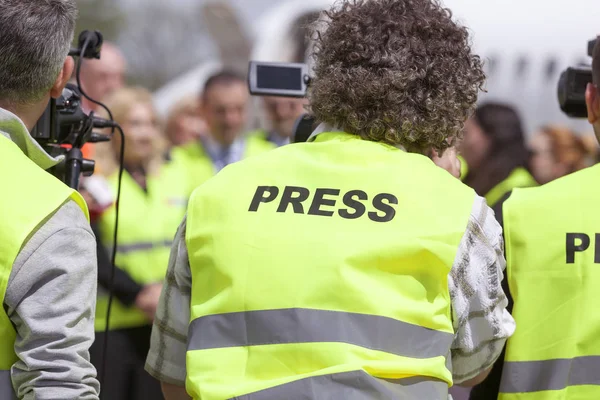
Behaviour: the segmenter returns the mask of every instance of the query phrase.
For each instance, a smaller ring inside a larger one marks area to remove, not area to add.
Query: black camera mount
[[[116,126],[112,121],[96,117],[92,111],[88,115],[83,111],[81,103],[82,94],[85,96],[77,85],[68,84],[59,98],[51,100],[43,115],[31,132],[32,137],[37,141],[48,154],[54,157],[63,157],[63,161],[50,171],[69,186],[74,189],[78,189],[80,174],[89,175],[94,173],[95,161],[84,159],[81,149],[86,143],[96,143],[110,140],[110,136],[93,133],[94,128],[98,129]],[[100,32],[83,31],[79,37],[78,48],[70,50],[69,55],[79,58],[78,63],[77,75],[79,75],[82,58],[99,59],[103,40]]]

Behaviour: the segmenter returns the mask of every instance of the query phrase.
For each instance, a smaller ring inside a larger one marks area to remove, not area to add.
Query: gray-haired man
[[[0,0],[0,164],[2,191],[0,198],[0,295],[3,305],[0,309],[0,400],[16,398],[29,399],[97,399],[99,390],[95,368],[90,364],[88,350],[94,338],[93,323],[96,283],[96,265],[95,240],[86,218],[87,210],[82,198],[44,170],[56,164],[58,160],[50,157],[28,134],[43,112],[50,98],[59,96],[73,70],[74,62],[67,55],[73,37],[77,12],[75,0]]]

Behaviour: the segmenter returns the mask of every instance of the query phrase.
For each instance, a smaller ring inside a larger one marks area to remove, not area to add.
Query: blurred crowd
[[[169,256],[172,239],[185,213],[188,199],[194,189],[226,166],[247,157],[291,143],[295,121],[305,112],[306,100],[268,97],[260,99],[263,130],[252,126],[252,109],[245,77],[223,70],[209,78],[196,96],[182,99],[171,108],[166,119],[161,120],[148,90],[138,87],[127,87],[125,83],[126,62],[118,47],[109,43],[104,45],[102,60],[85,60],[82,70],[82,87],[88,95],[104,103],[124,131],[125,151],[121,154],[121,139],[117,134],[110,143],[87,145],[86,155],[97,160],[96,175],[83,181],[82,189],[93,215],[93,225],[98,241],[99,271],[99,292],[96,321],[96,342],[91,350],[92,360],[100,374],[107,302],[106,293],[111,284],[111,251],[116,245],[116,274],[111,286],[116,299],[112,309],[106,380],[103,390],[110,399],[162,399],[158,383],[143,370],[150,341],[151,329]],[[529,134],[524,132],[518,111],[506,104],[489,103],[480,105],[465,125],[464,136],[459,148],[463,164],[462,181],[487,200],[502,224],[502,205],[514,188],[544,184],[597,163],[599,156],[598,146],[593,135],[573,131],[566,127],[549,125]],[[114,206],[121,156],[124,162],[118,240],[113,244]],[[85,100],[85,110],[107,117],[105,111],[97,105]]]

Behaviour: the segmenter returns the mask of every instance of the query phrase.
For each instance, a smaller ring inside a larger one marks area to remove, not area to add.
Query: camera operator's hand
[[[452,175],[458,179],[460,179],[461,169],[461,164],[458,158],[457,153],[457,149],[454,147],[450,147],[444,151],[444,153],[440,156],[436,150],[432,150],[431,157],[434,163],[441,168],[446,170]]]
[[[162,283],[156,283],[147,285],[143,288],[137,296],[135,302],[135,306],[143,312],[149,319],[149,320],[153,321],[156,312],[160,297],[162,289]]]

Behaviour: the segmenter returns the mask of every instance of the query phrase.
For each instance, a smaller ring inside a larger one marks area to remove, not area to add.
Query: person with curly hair
[[[285,146],[227,167],[196,190],[189,203],[187,216],[177,234],[155,321],[146,369],[161,381],[166,399],[416,399],[447,400],[450,385],[473,386],[484,379],[515,327],[500,285],[505,264],[501,230],[483,199],[457,179],[460,167],[455,148],[485,80],[481,60],[472,52],[467,29],[454,21],[451,12],[435,0],[350,0],[337,2],[316,25],[314,78],[308,91],[309,107],[321,123],[307,142]]]

